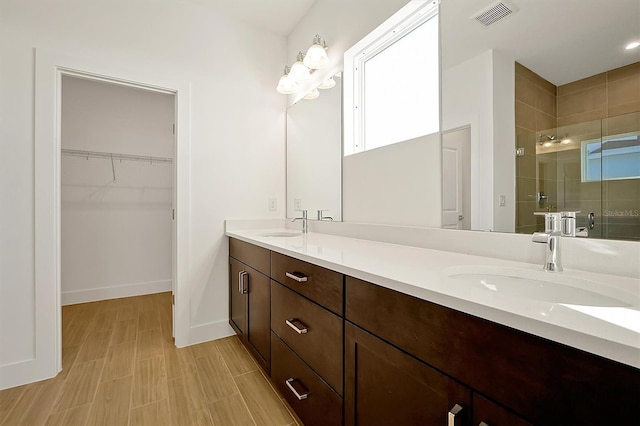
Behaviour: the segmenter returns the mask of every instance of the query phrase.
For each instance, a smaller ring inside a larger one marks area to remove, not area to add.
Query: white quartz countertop
[[[631,278],[565,269],[559,273],[542,273],[540,265],[357,239],[325,234],[312,233],[283,237],[266,235],[293,232],[285,229],[227,230],[226,235],[357,278],[425,300],[599,355],[640,369],[640,280]],[[563,290],[581,292],[583,287],[624,301],[630,306],[591,306],[587,304],[571,304],[560,296],[556,303],[529,297],[516,291],[496,291],[490,283],[473,285],[466,281],[452,278],[454,276],[493,270],[512,271],[514,276],[544,276],[548,280],[569,285]]]

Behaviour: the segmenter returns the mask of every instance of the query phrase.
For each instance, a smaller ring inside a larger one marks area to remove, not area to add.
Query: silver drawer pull
[[[286,272],[286,277],[290,278],[298,282],[306,282],[308,279],[308,277],[303,274],[299,272]]]
[[[292,378],[288,378],[285,383],[292,392],[298,399],[298,400],[302,400],[307,399],[308,395],[309,395],[309,391],[305,389],[301,386],[303,390],[301,393],[296,390],[293,385],[294,382],[298,382],[297,379]]]
[[[285,323],[295,331],[299,334],[304,334],[308,332],[308,327],[304,325],[301,321],[291,318],[293,319],[289,319],[285,320]],[[301,327],[297,326],[300,325]]]
[[[448,412],[448,426],[457,426],[462,424],[462,415],[463,407],[458,404],[455,404],[453,408]]]

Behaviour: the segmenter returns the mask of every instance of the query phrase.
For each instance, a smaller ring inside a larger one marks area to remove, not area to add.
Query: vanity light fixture
[[[315,99],[319,97],[319,93],[318,89],[314,89],[304,96],[304,99],[310,100]]]
[[[296,81],[290,76],[290,68],[285,65],[284,74],[280,79],[276,89],[279,93],[284,94],[293,94],[298,90],[298,86]]]
[[[326,80],[321,83],[318,87],[318,89],[328,89],[334,87],[336,83],[333,77],[334,76],[330,77]]]
[[[302,62],[305,58],[305,53],[299,52],[297,57],[297,61],[292,65],[289,75],[290,74],[296,82],[304,81],[310,78],[310,69]]]
[[[637,48],[639,45],[640,47],[640,41],[635,41],[630,43],[624,48],[627,50],[629,50]]]
[[[301,51],[297,54],[296,62],[290,67],[286,67],[284,75],[281,77],[277,87],[277,91],[282,94],[292,94],[297,92],[299,88],[297,83],[307,81],[313,72],[328,65],[327,46],[323,38],[316,34],[313,40],[313,45],[308,49],[306,54]],[[332,77],[320,84],[320,88],[325,89],[331,88],[336,84]],[[311,96],[318,91],[314,89],[315,90],[311,92],[306,96]],[[311,98],[305,97],[307,99],[314,99],[318,97],[319,93]]]
[[[307,51],[306,55],[304,59],[304,65],[311,69],[319,69],[323,68],[327,66],[329,61],[328,56],[326,51],[328,47],[324,39],[320,35],[316,34],[313,40],[313,44]]]

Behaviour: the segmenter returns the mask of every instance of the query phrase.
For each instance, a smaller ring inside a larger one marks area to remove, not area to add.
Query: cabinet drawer
[[[280,283],[298,292],[320,304],[339,315],[343,315],[343,278],[342,274],[296,259],[274,252],[273,251],[271,259],[271,267],[272,273],[271,277]],[[299,281],[286,274],[303,277],[303,281]]]
[[[270,251],[261,247],[236,239],[230,237],[229,242],[229,255],[234,258],[250,266],[268,276],[270,275]]]
[[[335,392],[274,334],[272,334],[272,381],[306,426],[321,425],[342,425],[342,398]],[[287,384],[288,379],[290,384],[303,399],[297,397]],[[305,399],[304,393],[308,393]]]
[[[337,392],[342,395],[343,339],[343,319],[285,287],[272,280],[271,285],[271,329],[290,347]],[[294,327],[304,331],[298,332]]]

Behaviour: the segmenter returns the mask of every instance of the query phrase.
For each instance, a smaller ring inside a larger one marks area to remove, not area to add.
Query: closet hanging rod
[[[62,155],[89,158],[110,159],[128,161],[137,161],[151,163],[173,163],[173,158],[161,157],[145,156],[125,154],[80,150],[62,149],[61,151]]]

